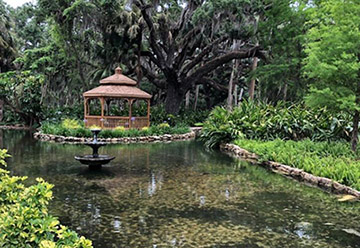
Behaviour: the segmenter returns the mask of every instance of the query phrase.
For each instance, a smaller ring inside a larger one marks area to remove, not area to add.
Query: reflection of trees
[[[151,247],[155,244],[161,247],[247,247],[256,243],[269,247],[279,246],[290,247],[316,246],[323,247],[336,246],[336,242],[353,245],[354,239],[335,231],[329,231],[328,227],[320,224],[324,221],[333,223],[335,227],[356,229],[360,220],[360,206],[348,206],[334,202],[333,198],[316,189],[310,188],[267,171],[262,168],[235,161],[225,155],[207,151],[196,142],[183,142],[148,144],[110,145],[99,151],[117,157],[110,165],[97,172],[92,172],[73,159],[73,155],[90,153],[90,148],[80,145],[66,145],[34,141],[20,132],[4,132],[4,141],[14,153],[9,168],[15,174],[30,175],[30,182],[39,175],[54,185],[54,199],[51,204],[52,215],[58,216],[63,223],[94,241],[96,247],[137,247]],[[299,238],[305,231],[307,236],[305,241]],[[305,223],[314,223],[304,227]]]
[[[298,232],[298,225],[294,225],[289,219],[301,224],[299,212],[294,208],[302,202],[297,195],[285,194],[280,186],[279,195],[283,196],[289,209],[293,201],[294,211],[284,212],[281,201],[276,201],[279,205],[272,206],[271,198],[280,199],[273,194],[266,193],[267,189],[260,183],[256,184],[250,181],[252,170],[244,175],[201,175],[184,169],[175,168],[165,171],[143,175],[126,174],[106,179],[92,180],[80,190],[80,194],[86,194],[79,203],[80,195],[76,195],[72,197],[67,196],[71,205],[72,219],[69,224],[80,225],[82,234],[90,238],[122,247],[150,247],[154,244],[161,245],[168,247],[175,242],[175,247],[185,247],[191,244],[195,247],[203,246],[210,247],[220,243],[228,247],[250,244],[252,242],[261,242],[265,245],[280,244],[295,246],[299,245],[303,241],[295,237]],[[327,246],[326,242],[314,232],[307,230],[308,244]],[[304,208],[313,209],[313,202]],[[201,204],[202,197],[206,198],[205,204]],[[268,174],[262,169],[262,175]],[[268,194],[268,199],[263,196]]]

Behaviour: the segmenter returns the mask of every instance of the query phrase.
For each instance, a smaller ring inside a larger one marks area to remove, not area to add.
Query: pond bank
[[[315,176],[300,169],[296,168],[276,162],[270,161],[266,161],[262,162],[257,154],[250,152],[234,144],[227,143],[220,145],[220,150],[234,157],[244,159],[254,164],[257,164],[267,168],[277,173],[296,179],[296,180],[305,182],[318,187],[327,191],[337,194],[348,194],[360,198],[360,192],[352,188],[339,183],[333,180],[323,177]]]
[[[11,125],[10,125],[0,125],[0,129],[7,130],[28,130],[35,129],[28,126]]]
[[[191,130],[189,133],[181,134],[167,134],[155,136],[146,136],[132,137],[110,138],[98,138],[98,142],[107,142],[115,144],[122,143],[149,143],[153,142],[174,141],[178,141],[189,140],[194,139],[199,132],[199,128],[191,128]],[[43,141],[50,141],[62,143],[77,143],[81,144],[82,143],[91,142],[92,138],[65,136],[46,134],[39,132],[34,133],[34,138]]]

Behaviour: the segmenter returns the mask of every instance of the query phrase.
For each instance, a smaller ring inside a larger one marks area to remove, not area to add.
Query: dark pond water
[[[221,153],[206,151],[197,141],[149,144],[111,145],[101,149],[101,153],[106,153],[117,157],[100,172],[91,172],[84,166],[73,159],[74,155],[90,154],[90,148],[79,145],[70,145],[40,142],[32,139],[30,133],[17,131],[1,131],[0,136],[1,146],[7,148],[13,157],[8,160],[9,169],[13,175],[26,175],[32,183],[36,177],[42,177],[54,185],[54,198],[50,207],[51,213],[59,217],[60,221],[93,241],[95,247],[220,247],[360,247],[360,203],[340,203],[335,196],[274,174],[256,166],[234,160]]]

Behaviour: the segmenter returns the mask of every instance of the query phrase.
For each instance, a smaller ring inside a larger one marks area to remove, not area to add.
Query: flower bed
[[[168,141],[175,140],[187,140],[195,137],[195,132],[188,127],[180,126],[171,127],[166,122],[158,125],[147,127],[140,130],[134,129],[126,129],[122,127],[118,127],[114,129],[104,129],[98,136],[98,140],[103,142],[120,143],[143,142]],[[65,119],[61,124],[51,124],[49,123],[43,124],[40,131],[34,134],[34,137],[38,139],[43,140],[62,142],[75,142],[80,143],[92,141],[93,136],[90,130],[81,125],[79,121],[75,120]]]

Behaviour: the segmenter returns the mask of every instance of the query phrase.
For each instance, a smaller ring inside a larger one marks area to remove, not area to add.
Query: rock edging
[[[0,129],[5,130],[30,130],[34,128],[28,126],[14,125],[0,125]]]
[[[336,194],[348,194],[360,198],[360,192],[350,187],[346,186],[328,178],[315,176],[300,169],[272,161],[268,161],[262,162],[259,160],[259,156],[244,149],[234,144],[227,143],[220,145],[220,150],[234,157],[244,159],[252,163],[260,165],[270,169],[276,173],[284,175],[293,178],[297,180],[302,181],[321,188]]]
[[[194,131],[183,134],[167,134],[156,136],[146,136],[132,137],[110,138],[98,138],[98,142],[106,142],[115,144],[120,143],[142,143],[159,142],[181,140],[189,140],[195,138],[196,135]],[[50,141],[62,143],[77,143],[81,144],[82,143],[91,142],[92,138],[77,137],[67,136],[69,137],[57,135],[46,134],[39,132],[34,133],[34,138],[38,139],[42,141]]]

